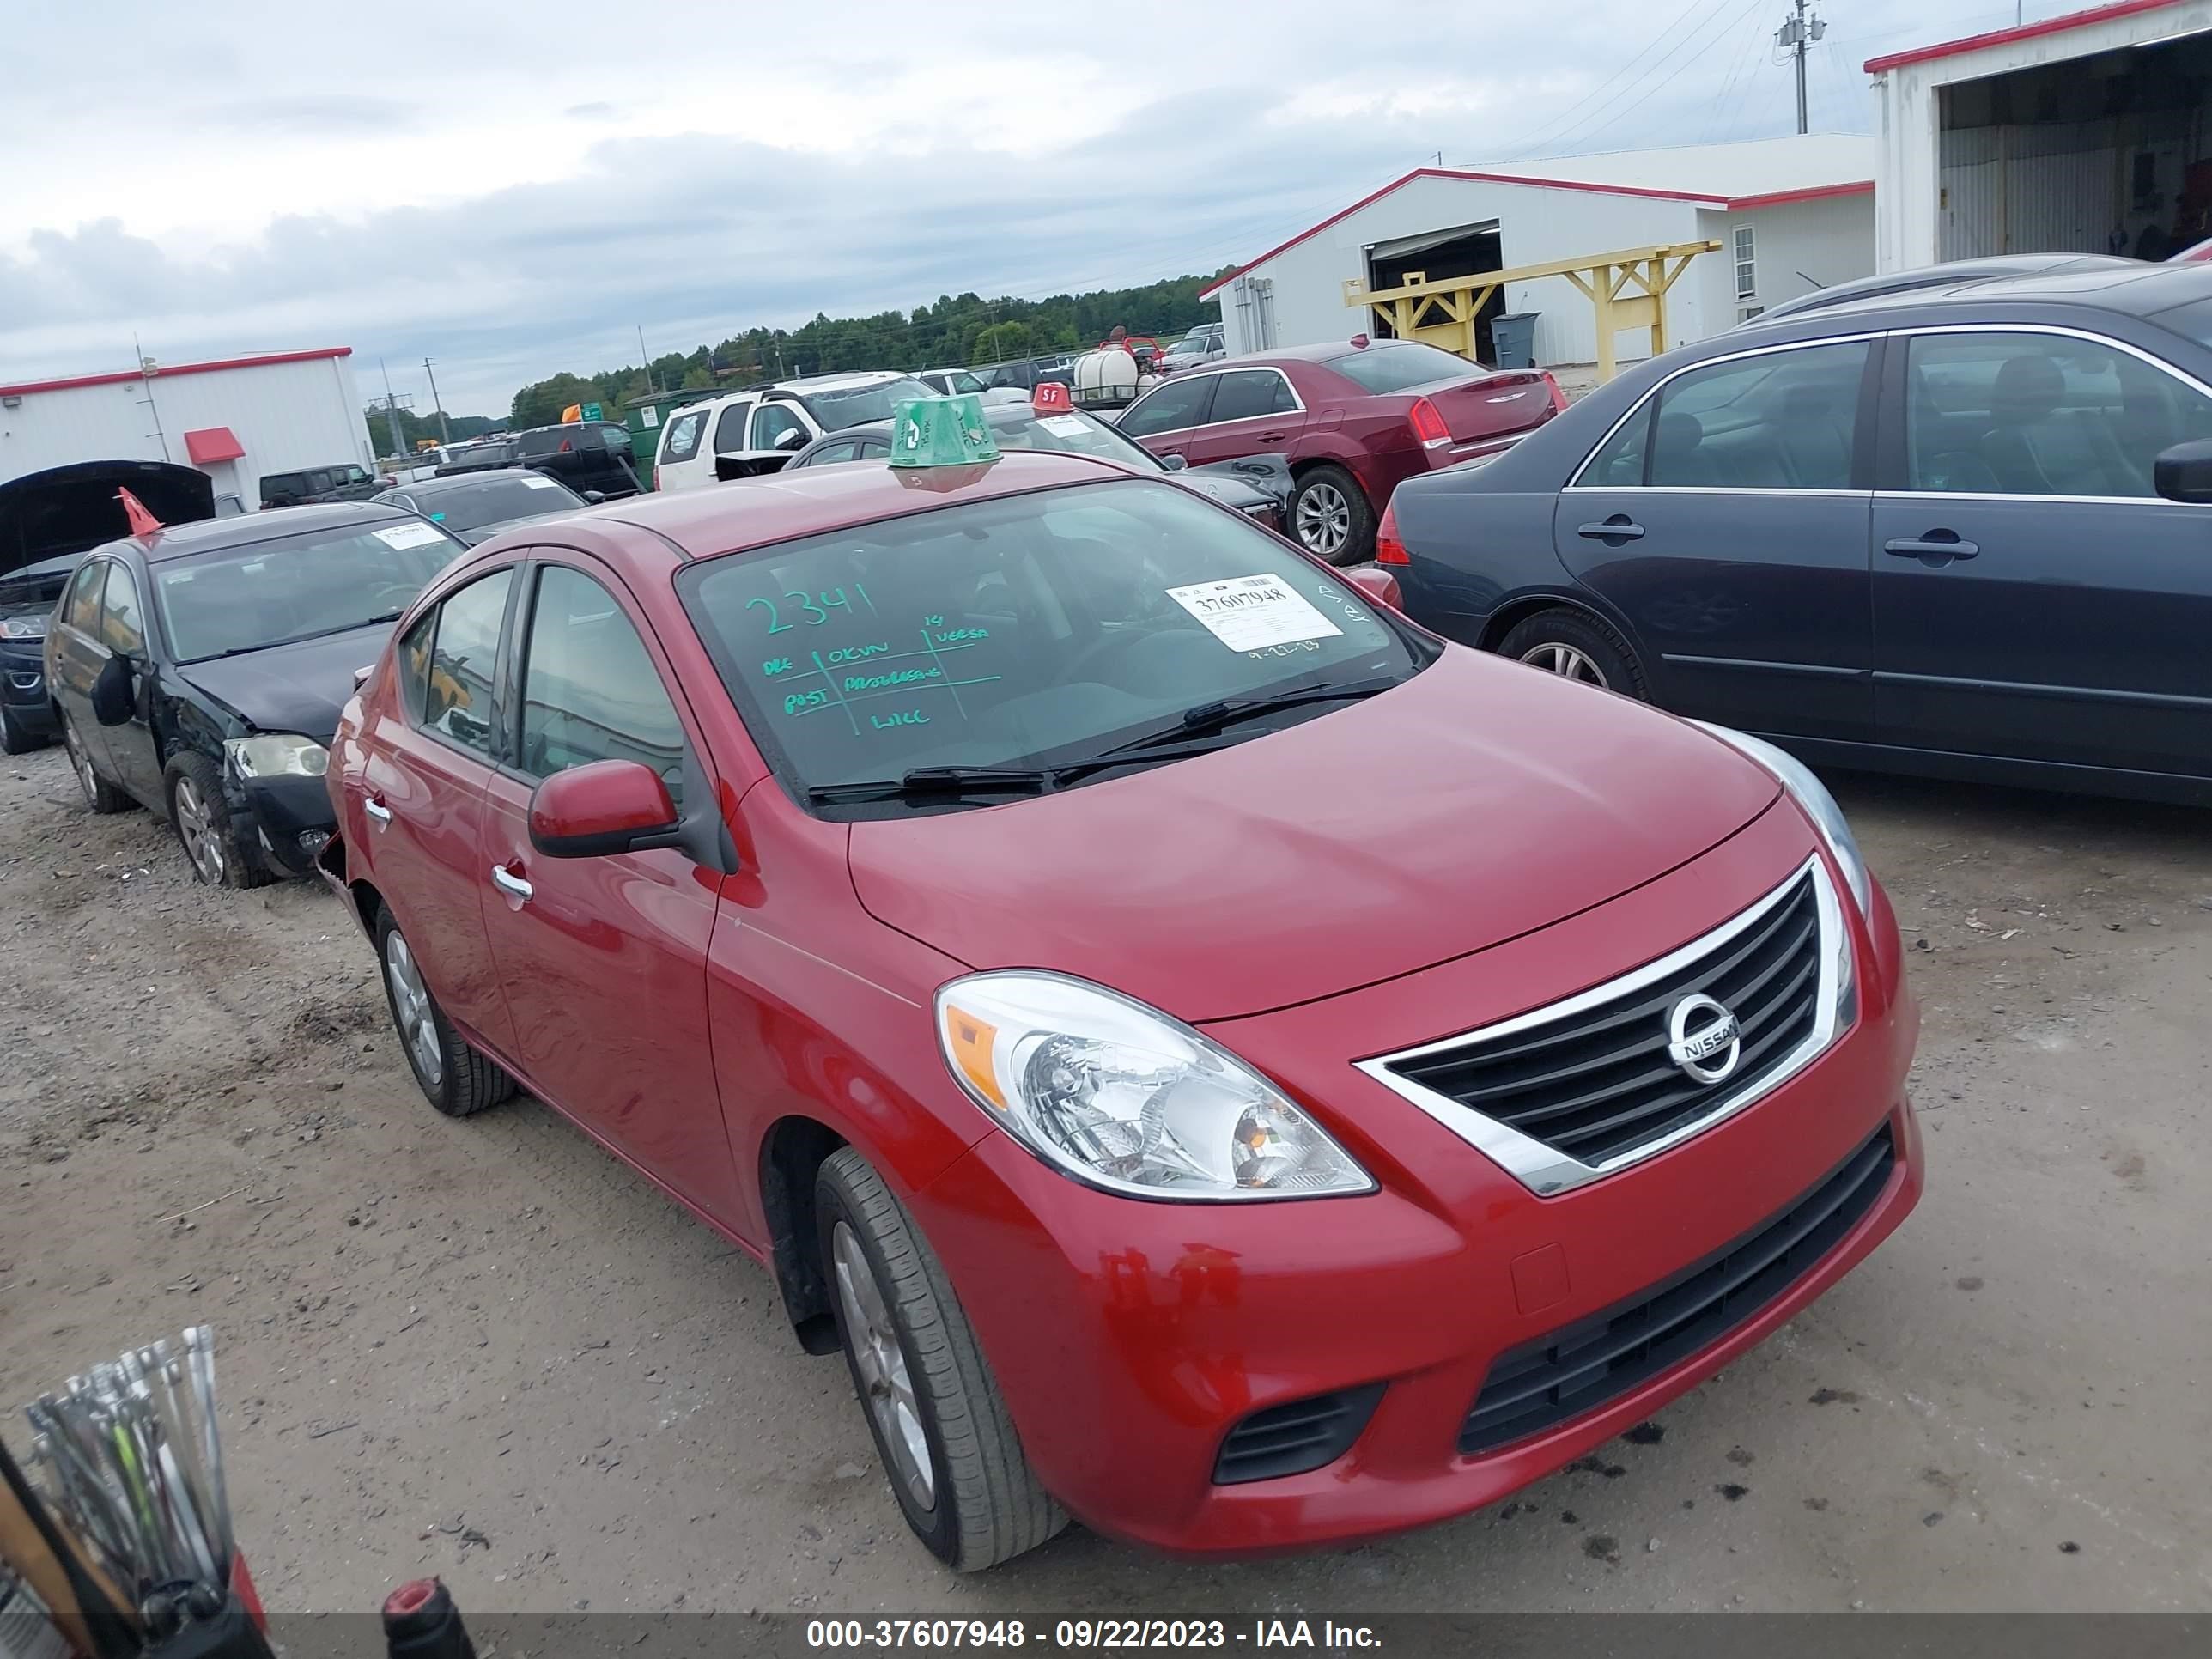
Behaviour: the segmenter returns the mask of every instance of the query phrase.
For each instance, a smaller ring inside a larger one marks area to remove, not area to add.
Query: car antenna
[[[142,541],[159,533],[165,526],[148,511],[131,492],[125,489],[119,489],[117,493],[124,508],[131,535]]]

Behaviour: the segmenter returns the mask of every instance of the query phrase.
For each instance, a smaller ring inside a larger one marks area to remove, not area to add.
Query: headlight
[[[1078,1181],[1113,1192],[1155,1199],[1226,1200],[1297,1198],[1370,1192],[1376,1184],[1330,1137],[1264,1079],[1200,1033],[1132,1000],[1083,981],[1040,972],[991,972],[951,981],[935,998],[939,1033],[946,1063],[962,1086],[1031,1152]]]
[[[287,733],[270,733],[226,740],[226,752],[234,769],[243,778],[263,779],[283,776],[321,777],[327,774],[329,756],[325,746],[306,737]]]
[[[44,640],[48,631],[48,617],[45,613],[0,619],[0,639],[16,641]]]
[[[1807,767],[1777,746],[1738,731],[1700,720],[1690,722],[1731,745],[1773,775],[1811,818],[1841,869],[1863,916],[1869,915],[1871,893],[1869,873],[1841,809],[1826,789]]]

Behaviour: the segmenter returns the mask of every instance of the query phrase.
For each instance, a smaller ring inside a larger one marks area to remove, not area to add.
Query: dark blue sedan
[[[2212,268],[2130,264],[1881,297],[1729,333],[1632,368],[1493,461],[1414,477],[1399,487],[1377,543],[1413,617],[1446,635],[1679,712],[1774,738],[1809,759],[1873,769],[2212,805]]]

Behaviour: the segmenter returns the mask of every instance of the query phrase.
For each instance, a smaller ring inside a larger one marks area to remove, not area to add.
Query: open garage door
[[[2124,253],[2156,260],[2212,234],[2212,142],[2206,119],[2208,83],[2212,83],[2212,35],[2199,33],[2020,70],[1940,88],[1938,257],[1945,260],[2014,252]]]
[[[1397,288],[1411,272],[1421,272],[1431,283],[1503,269],[1499,223],[1493,220],[1402,237],[1371,245],[1366,250],[1367,286],[1370,291]],[[1489,323],[1504,307],[1503,290],[1488,295],[1477,316],[1477,358],[1483,362],[1495,362]],[[1388,323],[1376,319],[1376,331],[1386,336],[1391,332]]]

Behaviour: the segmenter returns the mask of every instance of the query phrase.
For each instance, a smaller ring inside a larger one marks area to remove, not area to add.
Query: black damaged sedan
[[[169,817],[200,881],[239,888],[308,872],[334,826],[326,787],[327,747],[358,669],[375,660],[392,623],[428,580],[465,548],[452,533],[416,515],[374,505],[337,504],[180,526],[93,548],[73,570],[46,638],[46,675],[70,761],[92,811],[114,813],[137,803]]]

